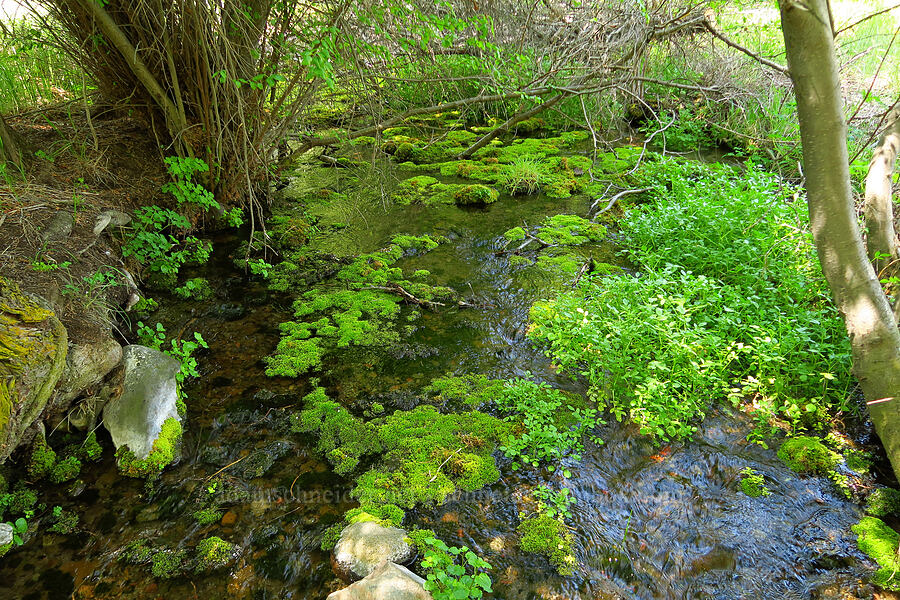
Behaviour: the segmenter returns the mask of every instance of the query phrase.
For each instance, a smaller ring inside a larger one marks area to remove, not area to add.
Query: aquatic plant
[[[518,157],[501,171],[497,181],[498,185],[511,195],[530,195],[539,192],[543,185],[548,182],[548,174],[546,166],[539,158],[527,155]]]
[[[530,552],[544,555],[557,570],[559,574],[564,576],[573,574],[577,561],[574,552],[574,537],[562,521],[545,513],[530,517],[524,514],[520,514],[521,521],[517,528],[520,537],[519,544],[521,549],[526,552]]]
[[[583,438],[602,422],[596,409],[587,406],[583,399],[568,395],[543,382],[537,383],[523,379],[508,381],[504,394],[497,399],[497,406],[502,412],[507,413],[506,420],[516,424],[522,431],[509,433],[504,436],[501,448],[506,456],[513,459],[512,467],[515,471],[525,464],[536,467],[544,462],[552,472],[561,459],[568,456],[577,461],[584,448]],[[602,443],[599,437],[591,436],[592,442]]]
[[[765,497],[771,494],[770,490],[765,485],[765,479],[763,475],[755,472],[751,467],[746,467],[741,472],[741,476],[740,487],[744,494],[751,497]]]
[[[466,547],[451,547],[438,539],[431,537],[422,540],[425,554],[421,564],[426,576],[425,588],[435,600],[461,600],[481,598],[485,592],[492,593],[492,583],[487,571],[492,569],[490,564]]]
[[[571,491],[567,488],[562,488],[558,491],[554,491],[549,487],[541,485],[534,489],[532,494],[539,504],[539,511],[551,517],[555,517],[569,519],[572,517],[571,506],[577,503],[577,500],[571,495]]]
[[[804,224],[805,216],[787,201],[789,192],[778,179],[754,171],[744,178],[729,168],[659,160],[647,164],[643,184],[653,186],[656,201],[630,212],[622,224],[632,258],[644,266],[639,276],[583,278],[577,289],[532,307],[530,337],[541,345],[563,372],[589,379],[591,396],[620,419],[627,418],[639,424],[643,433],[663,438],[679,438],[691,435],[711,404],[719,400],[747,406],[760,426],[752,436],[758,440],[769,434],[775,417],[808,427],[822,420],[830,407],[844,407],[851,380],[849,346],[838,314],[829,301]]]
[[[865,517],[856,525],[852,526],[852,531],[858,535],[857,542],[859,549],[875,561],[880,567],[871,579],[873,583],[887,590],[900,591],[900,559],[897,552],[900,541],[900,535],[878,518],[872,517]]]
[[[177,287],[172,290],[174,294],[185,299],[191,299],[197,301],[202,301],[211,298],[214,294],[207,278],[197,277],[186,280],[182,285]]]
[[[840,456],[826,447],[818,438],[807,436],[799,436],[785,440],[778,451],[778,457],[792,470],[801,474],[811,474],[826,475],[840,462]]]

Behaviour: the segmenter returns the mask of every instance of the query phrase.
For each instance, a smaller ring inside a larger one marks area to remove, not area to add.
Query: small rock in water
[[[13,538],[14,531],[13,526],[8,523],[0,523],[0,549],[4,546],[13,542],[14,536]]]
[[[328,596],[326,600],[431,600],[432,596],[423,588],[424,580],[404,567],[383,559],[368,576],[344,589],[334,592]]]
[[[208,309],[207,314],[212,317],[226,321],[234,321],[243,318],[248,310],[239,304],[233,303],[220,303],[212,306]]]
[[[403,529],[392,527],[385,527],[370,521],[351,524],[342,531],[340,538],[335,546],[332,564],[337,575],[343,579],[350,581],[358,580],[372,574],[383,560],[404,563],[412,559],[414,554],[413,550],[405,540],[407,533]]]
[[[229,510],[224,515],[221,520],[221,525],[230,527],[234,525],[238,519],[238,515],[233,511]]]

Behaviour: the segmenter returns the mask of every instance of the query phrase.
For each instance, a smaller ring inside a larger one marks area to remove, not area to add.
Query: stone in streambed
[[[423,588],[424,580],[404,567],[383,559],[368,576],[344,589],[334,592],[328,596],[326,600],[431,600],[432,596]]]
[[[127,448],[130,460],[134,462],[146,460],[152,452],[165,454],[171,463],[171,446],[176,443],[181,431],[181,418],[177,409],[177,383],[175,377],[180,369],[180,362],[174,358],[157,350],[139,345],[130,345],[124,348],[124,382],[121,396],[110,401],[103,409],[104,424],[109,431],[117,451]],[[165,434],[166,439],[162,441],[161,433]],[[154,462],[159,463],[157,459],[162,457],[154,457]],[[141,468],[135,468],[136,475]],[[155,464],[160,468],[165,465]]]
[[[405,540],[407,534],[403,529],[382,526],[372,521],[352,523],[344,529],[334,549],[332,564],[337,575],[346,581],[356,581],[369,575],[385,560],[404,564],[413,558],[413,549]]]

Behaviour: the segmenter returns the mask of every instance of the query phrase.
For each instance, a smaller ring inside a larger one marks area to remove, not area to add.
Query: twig
[[[593,218],[594,219],[611,209],[618,200],[626,195],[646,192],[651,190],[653,188],[647,187],[643,188],[625,190],[618,193],[611,198],[606,206],[595,214]],[[589,212],[599,203],[602,198],[598,198],[592,205]]]
[[[788,68],[765,58],[754,52],[732,41],[719,31],[710,23],[708,19],[704,19],[702,24],[711,34],[719,39],[729,46],[749,56],[755,60],[780,72],[785,75],[789,75]]]
[[[217,475],[221,473],[232,466],[238,463],[247,458],[250,454],[236,460],[222,468],[208,477],[207,477],[205,481],[208,481]]]

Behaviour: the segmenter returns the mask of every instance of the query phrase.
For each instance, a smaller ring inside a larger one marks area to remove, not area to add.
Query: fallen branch
[[[400,285],[392,282],[384,286],[366,286],[360,289],[366,289],[392,293],[400,296],[409,303],[424,307],[429,310],[434,311],[436,306],[447,306],[443,303],[418,298]]]
[[[466,159],[470,157],[477,151],[487,145],[492,140],[502,133],[506,132],[515,125],[548,109],[560,102],[563,98],[568,97],[569,93],[562,93],[549,100],[538,105],[526,111],[521,112],[514,115],[509,119],[482,137],[458,156],[458,159]]]
[[[646,192],[651,190],[653,188],[647,187],[643,188],[625,190],[618,193],[611,198],[606,206],[592,217],[592,220],[611,209],[618,200],[626,195]],[[597,198],[591,206],[588,212],[592,211],[603,198]]]

